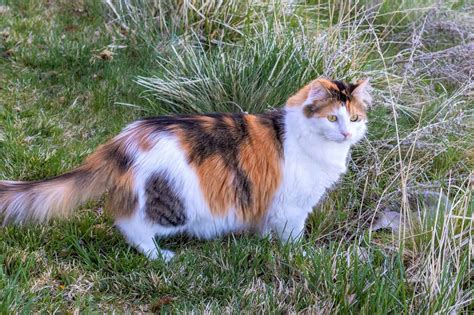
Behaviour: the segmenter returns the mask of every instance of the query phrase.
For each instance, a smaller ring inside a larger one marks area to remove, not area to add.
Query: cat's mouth
[[[347,138],[342,136],[340,137],[333,135],[326,135],[325,133],[324,137],[329,141],[335,142],[338,143],[344,143],[348,142],[352,140],[352,138]]]

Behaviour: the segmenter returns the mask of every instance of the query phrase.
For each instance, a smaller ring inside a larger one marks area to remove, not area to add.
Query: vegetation
[[[32,180],[60,174],[80,164],[94,149],[136,118],[167,113],[226,111],[258,112],[283,105],[287,97],[308,81],[321,75],[346,80],[371,77],[375,103],[369,114],[368,137],[353,150],[348,173],[309,218],[304,242],[294,246],[284,246],[275,241],[247,235],[233,235],[207,242],[181,237],[159,241],[179,254],[171,263],[149,260],[128,247],[103,210],[102,200],[87,204],[68,221],[56,221],[44,226],[7,226],[0,229],[0,313],[74,311],[222,312],[321,313],[473,313],[474,280],[473,265],[474,203],[472,199],[474,142],[472,93],[473,8],[462,1],[346,1],[324,0],[293,1],[127,0],[82,1],[0,0],[0,179]]]

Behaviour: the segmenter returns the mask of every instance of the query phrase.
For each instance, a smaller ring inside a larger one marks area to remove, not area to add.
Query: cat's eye
[[[351,122],[355,122],[360,120],[358,115],[356,114],[355,114],[351,116],[350,119]]]
[[[330,122],[334,122],[337,121],[337,116],[333,115],[328,115],[327,118]]]

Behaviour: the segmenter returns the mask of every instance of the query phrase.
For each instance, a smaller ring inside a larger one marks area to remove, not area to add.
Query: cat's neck
[[[302,113],[297,110],[286,110],[285,125],[285,144],[286,149],[299,152],[302,156],[315,162],[315,163],[322,164],[345,171],[346,163],[350,148],[350,143],[345,142],[341,143],[327,140],[322,135],[315,133],[308,127],[307,118],[304,117]]]

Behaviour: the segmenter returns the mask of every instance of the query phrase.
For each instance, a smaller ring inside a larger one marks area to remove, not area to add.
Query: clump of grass
[[[162,69],[156,77],[139,77],[137,82],[148,90],[147,96],[156,98],[160,107],[172,112],[196,112],[239,111],[260,112],[271,107],[277,107],[284,103],[287,97],[303,84],[321,73],[326,61],[322,54],[323,49],[309,40],[296,34],[284,34],[274,35],[270,32],[260,37],[249,39],[232,46],[219,47],[207,52],[201,45],[193,46],[186,44],[173,46],[173,53],[166,58],[161,58],[157,61]]]
[[[361,77],[367,63],[367,51],[373,50],[373,45],[364,41],[370,34],[354,22],[350,31],[343,30],[343,26],[317,33],[302,24],[295,26],[288,26],[284,23],[262,20],[250,34],[233,44],[224,44],[208,49],[197,40],[184,40],[170,46],[168,54],[158,54],[157,59],[158,70],[153,72],[154,76],[140,76],[136,82],[146,88],[146,97],[156,99],[158,103],[149,102],[152,109],[158,106],[172,112],[196,112],[237,111],[260,112],[269,108],[281,106],[291,94],[303,85],[318,76],[353,78]],[[351,21],[341,21],[348,28]]]

